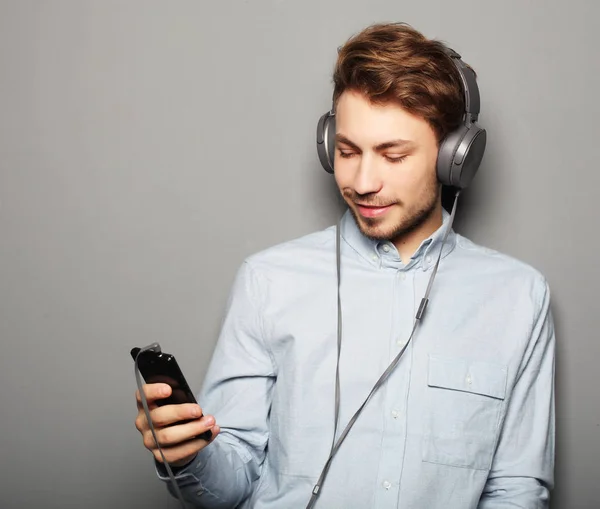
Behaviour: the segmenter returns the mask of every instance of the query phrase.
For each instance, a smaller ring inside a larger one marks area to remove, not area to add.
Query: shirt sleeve
[[[201,451],[193,461],[175,475],[184,499],[195,507],[211,509],[236,507],[252,493],[255,483],[259,480],[268,438],[268,416],[271,404],[271,395],[275,377],[273,357],[266,345],[263,322],[264,316],[265,288],[261,286],[259,277],[247,259],[238,270],[228,301],[224,321],[198,401],[204,413],[213,415],[221,430],[216,439]],[[157,465],[157,476],[166,482],[171,493],[175,491],[162,465]]]
[[[544,279],[542,287],[539,311],[533,322],[532,332],[511,394],[493,464],[477,509],[540,509],[548,507],[550,492],[554,484],[555,418],[554,384],[555,364],[555,337],[554,326],[550,305],[550,291]]]

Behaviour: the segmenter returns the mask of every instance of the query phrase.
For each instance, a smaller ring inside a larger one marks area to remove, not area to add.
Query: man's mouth
[[[357,207],[360,214],[364,217],[372,218],[381,216],[387,212],[391,208],[392,204],[386,206],[382,206],[364,205],[357,203],[355,203]]]

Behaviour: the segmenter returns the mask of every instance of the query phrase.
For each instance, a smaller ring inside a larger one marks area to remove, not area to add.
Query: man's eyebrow
[[[399,148],[406,149],[410,148],[414,146],[414,142],[407,140],[401,139],[392,140],[387,142],[382,143],[373,148],[377,151],[381,151],[385,150],[389,148]]]
[[[383,151],[390,148],[397,148],[408,149],[414,147],[414,142],[408,140],[400,139],[395,139],[397,140],[392,140],[381,143],[374,147],[374,150],[378,152]],[[353,142],[345,136],[341,134],[336,134],[336,141],[339,143],[343,143],[347,145],[355,150],[360,151],[360,148]]]

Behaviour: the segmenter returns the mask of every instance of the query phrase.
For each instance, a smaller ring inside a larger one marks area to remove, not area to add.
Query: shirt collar
[[[424,270],[431,268],[435,265],[443,239],[445,231],[450,219],[450,214],[442,208],[443,223],[434,233],[422,242],[411,258],[408,264],[403,264],[396,248],[391,241],[378,241],[370,239],[361,233],[350,210],[346,211],[341,220],[341,235],[345,242],[370,264],[379,268],[387,267],[404,270],[419,266]],[[442,258],[446,257],[454,248],[456,244],[456,233],[451,229],[443,247]]]

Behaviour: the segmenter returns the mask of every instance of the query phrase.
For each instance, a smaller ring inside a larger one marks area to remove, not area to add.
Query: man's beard
[[[368,238],[375,241],[389,240],[392,241],[402,237],[416,230],[429,220],[436,209],[439,200],[441,189],[437,182],[425,190],[423,200],[404,212],[404,216],[396,223],[383,229],[378,226],[385,224],[386,220],[378,218],[367,218],[360,216],[353,206],[349,207],[351,213],[362,234]],[[384,203],[379,203],[375,200],[369,200],[367,195],[358,195],[352,191],[344,191],[343,195],[346,200],[355,203],[358,201],[363,204],[375,206],[384,206]],[[394,208],[398,206],[403,207],[403,203],[399,202],[391,206]]]

